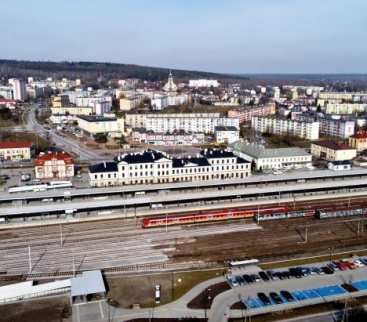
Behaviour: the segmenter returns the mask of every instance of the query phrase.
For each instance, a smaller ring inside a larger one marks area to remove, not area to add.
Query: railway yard
[[[216,263],[219,267],[224,261],[236,258],[257,257],[263,261],[312,254],[327,253],[331,247],[334,251],[363,246],[367,240],[367,234],[364,229],[365,223],[363,217],[347,217],[321,220],[314,217],[264,221],[257,223],[252,219],[246,219],[221,222],[170,226],[142,229],[142,219],[120,219],[70,224],[48,225],[33,227],[20,227],[16,229],[0,229],[0,254],[1,258],[0,271],[4,274],[42,274],[78,271],[92,269],[104,269],[111,272],[120,270],[125,271],[154,270],[154,268],[178,268],[198,267],[205,263]],[[367,201],[359,198],[349,199],[333,200],[340,206],[344,205],[351,208],[359,206]],[[298,208],[325,207],[330,205],[330,200],[322,202],[308,202],[298,204]]]

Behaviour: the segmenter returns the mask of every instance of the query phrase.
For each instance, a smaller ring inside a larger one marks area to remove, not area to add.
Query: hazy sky
[[[367,0],[93,0],[0,0],[0,58],[40,60],[73,60],[104,61],[222,72],[247,73],[295,73],[299,72],[318,73],[367,73]]]

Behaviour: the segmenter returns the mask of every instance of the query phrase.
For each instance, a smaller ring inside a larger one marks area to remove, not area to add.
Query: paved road
[[[45,129],[42,125],[38,123],[35,114],[36,106],[32,106],[26,109],[25,116],[25,126],[28,131],[37,133],[44,138],[47,138],[51,141],[55,143],[58,147],[62,148],[66,151],[71,152],[77,154],[80,158],[80,160],[94,162],[104,160],[108,160],[111,159],[75,141],[70,138],[59,135],[54,129],[49,130]]]

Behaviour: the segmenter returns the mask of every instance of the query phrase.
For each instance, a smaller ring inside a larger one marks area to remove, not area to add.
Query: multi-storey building
[[[219,87],[220,84],[219,84],[218,80],[202,79],[197,79],[195,80],[189,80],[189,87],[194,88],[204,88],[215,87]]]
[[[341,144],[333,141],[321,141],[317,142],[313,142],[311,145],[311,154],[316,157],[330,161],[340,161],[351,160],[356,157],[356,149],[352,148],[345,144]]]
[[[90,166],[89,171],[90,185],[95,187],[125,185],[134,184],[146,184],[176,182],[191,181],[218,180],[222,180],[234,178],[245,178],[251,174],[250,163],[229,151],[223,150],[205,150],[195,157],[177,158],[173,158],[165,153],[159,151],[150,150],[139,153],[124,154],[119,156],[112,162],[105,162]]]
[[[66,152],[62,151],[63,152],[57,152],[41,153],[35,161],[35,175],[37,179],[50,179],[55,178],[60,179],[65,178],[69,178],[74,176],[74,161],[72,157]]]
[[[9,160],[13,161],[26,160],[30,160],[31,158],[31,154],[32,142],[6,141],[8,142],[0,142],[0,160]]]
[[[205,141],[205,135],[202,133],[186,133],[182,132],[168,133],[155,133],[139,128],[134,128],[131,134],[132,140],[137,143],[142,143],[154,145],[188,145],[203,144]]]
[[[101,133],[105,133],[114,136],[120,136],[124,131],[124,122],[122,118],[100,116],[94,115],[80,115],[76,117],[76,121],[78,122],[78,126],[85,134],[89,135],[93,135]]]
[[[292,119],[303,122],[312,122],[316,120],[319,122],[319,130],[320,135],[329,136],[339,137],[345,139],[351,136],[355,133],[355,121],[352,121],[340,119],[336,119],[329,117],[316,117],[307,115],[299,114],[292,114]]]
[[[238,128],[230,126],[219,126],[215,127],[215,138],[217,143],[222,144],[231,144],[239,140],[239,132]]]
[[[367,149],[367,132],[363,131],[359,132],[358,132],[349,138],[349,146],[356,149],[359,152]]]
[[[251,127],[257,131],[263,133],[268,133],[280,135],[290,135],[299,137],[304,139],[311,140],[317,140],[319,137],[319,122],[300,121],[296,121],[289,119],[285,119],[273,117],[258,117],[254,116],[256,117],[252,117],[251,123]]]
[[[367,109],[367,104],[357,103],[327,103],[325,108],[325,112],[328,114],[349,114],[362,113],[366,111]]]
[[[160,113],[154,114],[126,114],[126,124],[131,126],[133,128],[145,128],[146,130],[161,133],[179,131],[198,133],[213,134],[216,126],[233,126],[239,129],[239,118],[233,118],[223,117],[218,113],[170,113],[166,114]]]
[[[276,107],[274,103],[273,103],[261,106],[248,107],[240,108],[228,111],[228,117],[235,117],[239,118],[240,123],[247,122],[251,121],[252,116],[263,116],[274,115],[276,111]]]
[[[18,79],[13,78],[8,80],[9,83],[12,87],[13,93],[13,97],[15,100],[24,101],[27,97],[26,85],[25,81]]]

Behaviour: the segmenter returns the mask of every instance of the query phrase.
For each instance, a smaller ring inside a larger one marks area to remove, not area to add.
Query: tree
[[[105,133],[98,133],[94,135],[94,139],[96,143],[106,143],[107,141],[107,134]]]

